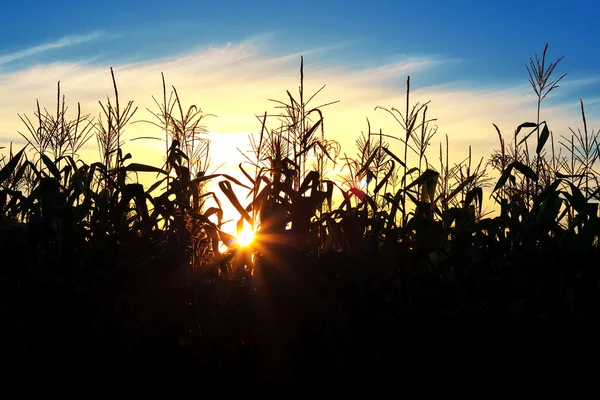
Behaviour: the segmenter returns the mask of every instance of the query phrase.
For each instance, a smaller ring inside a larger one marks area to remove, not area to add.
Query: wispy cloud
[[[591,77],[576,79],[572,79],[568,80],[564,83],[562,83],[562,86],[574,86],[578,87],[590,85],[594,85],[600,83],[600,77],[595,76],[597,77]]]
[[[376,106],[403,108],[406,104],[405,85],[407,75],[411,76],[411,103],[431,101],[427,116],[437,118],[438,132],[431,145],[429,156],[436,166],[440,144],[448,133],[450,144],[450,164],[462,161],[468,154],[471,145],[474,160],[487,159],[498,146],[498,137],[492,123],[499,125],[506,140],[510,142],[515,129],[520,123],[533,120],[536,114],[536,98],[527,81],[477,84],[462,75],[441,84],[433,84],[427,76],[464,60],[430,57],[399,57],[380,64],[362,68],[333,61],[329,56],[337,45],[273,54],[267,41],[260,37],[221,46],[209,46],[179,55],[129,63],[73,62],[41,64],[10,72],[0,72],[0,147],[14,143],[17,150],[24,142],[17,132],[25,130],[16,113],[31,115],[37,98],[42,106],[51,110],[56,105],[56,82],[61,81],[61,90],[73,114],[79,101],[83,113],[98,116],[100,110],[97,102],[113,95],[109,66],[114,67],[121,101],[134,100],[139,109],[133,120],[153,120],[147,109],[156,110],[152,97],[162,95],[161,71],[165,74],[167,86],[175,85],[185,107],[193,104],[218,117],[205,119],[211,141],[211,170],[222,165],[224,170],[241,179],[237,165],[243,159],[236,149],[248,150],[248,135],[260,131],[260,124],[254,115],[277,111],[268,99],[287,100],[286,89],[296,97],[298,92],[300,54],[305,55],[305,93],[312,94],[323,85],[328,85],[310,104],[314,106],[336,100],[341,102],[324,108],[326,138],[338,141],[348,155],[356,155],[355,140],[367,129],[367,117],[373,129],[397,137],[402,136],[402,130],[390,115],[380,110],[375,111]],[[581,126],[581,112],[577,98],[554,96],[566,89],[562,87],[550,95],[559,101],[542,106],[542,120],[547,120],[556,138]],[[137,162],[157,165],[163,163],[164,143],[150,140],[128,141],[133,138],[144,136],[162,137],[160,130],[147,123],[133,123],[125,129],[126,151],[131,152]],[[93,40],[102,35],[94,34],[65,39],[0,58],[0,64],[52,49]],[[81,157],[89,161],[98,159],[95,141],[91,140],[81,153]],[[583,76],[570,84],[576,89],[595,83],[596,78]],[[587,122],[589,127],[598,126],[598,120],[590,111]],[[586,100],[586,111],[598,102],[598,97]],[[277,128],[280,124],[274,118],[267,122],[269,128]],[[399,150],[400,141],[392,141],[392,151]]]
[[[398,58],[387,63],[366,68],[354,68],[327,60],[328,52],[318,48],[305,51],[305,91],[311,94],[327,83],[327,88],[310,104],[315,105],[337,100],[342,102],[323,109],[327,138],[338,140],[348,154],[354,154],[354,140],[367,128],[366,117],[370,120],[372,129],[398,136],[401,130],[390,116],[381,111],[374,111],[375,106],[400,107],[405,103],[405,77],[410,74],[412,86],[411,102],[432,100],[427,115],[438,119],[439,131],[432,147],[434,153],[447,132],[450,138],[451,156],[461,160],[468,153],[468,145],[472,145],[474,155],[488,157],[497,145],[497,135],[491,123],[497,123],[508,138],[519,124],[535,117],[535,98],[526,80],[518,85],[500,82],[476,86],[467,80],[450,82],[443,85],[431,85],[427,80],[428,73],[443,68],[458,61],[431,57]],[[299,79],[299,51],[273,55],[262,38],[220,46],[208,47],[172,57],[113,65],[122,101],[133,99],[139,107],[135,120],[152,119],[145,107],[155,110],[151,95],[161,95],[162,86],[160,73],[164,71],[168,86],[175,85],[185,105],[195,104],[218,117],[205,120],[215,140],[212,157],[216,166],[224,162],[237,165],[231,154],[237,154],[234,147],[247,148],[247,134],[258,131],[260,125],[254,115],[275,110],[270,98],[286,100],[286,89],[296,96]],[[24,129],[16,113],[28,113],[35,105],[35,99],[39,98],[41,105],[51,108],[56,100],[56,82],[61,80],[61,90],[74,110],[76,101],[81,102],[82,112],[98,116],[98,101],[113,93],[108,64],[72,63],[51,63],[0,75],[0,137],[0,142],[20,141],[17,131]],[[555,134],[568,132],[568,126],[579,127],[581,117],[578,100],[562,100],[542,109],[542,119],[547,119]],[[137,161],[154,163],[161,150],[152,142],[136,141],[126,144]],[[127,137],[160,136],[149,124],[134,124],[127,127]],[[63,46],[93,40],[98,34],[77,37],[53,43]],[[50,43],[27,50],[29,54],[55,48]],[[96,151],[90,141],[89,156],[96,157]],[[276,127],[279,122],[272,120],[268,126]],[[592,126],[591,115],[587,124]]]
[[[87,34],[81,35],[74,35],[66,36],[58,40],[11,53],[10,54],[0,55],[0,66],[9,63],[49,51],[80,44],[92,41],[101,38],[104,34],[103,32],[98,31]]]

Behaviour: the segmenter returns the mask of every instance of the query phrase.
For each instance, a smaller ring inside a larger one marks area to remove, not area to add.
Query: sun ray
[[[237,242],[240,246],[245,247],[249,246],[254,240],[254,233],[251,228],[247,227],[245,227],[237,236]]]

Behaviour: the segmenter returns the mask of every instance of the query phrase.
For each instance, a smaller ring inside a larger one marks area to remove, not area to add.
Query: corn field
[[[0,161],[0,316],[2,323],[2,353],[14,361],[6,381],[26,374],[50,375],[58,358],[68,365],[71,374],[88,366],[111,365],[109,375],[118,380],[123,369],[145,371],[146,377],[165,372],[165,365],[209,382],[227,382],[233,369],[247,370],[238,379],[249,384],[299,388],[305,378],[315,382],[352,382],[375,368],[398,366],[407,347],[444,341],[454,346],[493,343],[592,343],[600,333],[599,178],[597,163],[600,152],[598,132],[588,130],[583,100],[581,106],[582,128],[554,136],[550,121],[539,121],[542,102],[566,75],[555,78],[556,63],[547,62],[547,44],[540,59],[537,55],[527,64],[531,85],[537,97],[537,114],[507,135],[495,126],[499,145],[486,161],[467,158],[456,165],[449,162],[447,135],[438,146],[431,103],[411,103],[410,76],[406,81],[406,104],[376,107],[379,114],[398,123],[394,135],[374,129],[357,136],[355,155],[343,152],[338,142],[325,137],[326,104],[313,106],[317,94],[304,94],[304,66],[301,60],[299,92],[274,101],[275,111],[261,116],[239,169],[242,178],[208,170],[211,149],[204,120],[208,115],[196,106],[185,107],[176,89],[165,84],[150,121],[137,121],[134,101],[121,102],[116,77],[111,68],[114,95],[99,103],[99,115],[84,114],[78,105],[76,117],[69,119],[59,83],[55,112],[37,106],[32,116],[19,115],[26,129],[21,135],[27,144],[21,149],[6,148]],[[135,121],[159,128],[164,134],[164,162],[161,166],[135,163],[135,155],[123,153],[123,131]],[[246,244],[224,229],[224,203],[236,210],[237,232],[252,230],[255,239]],[[100,161],[88,164],[77,156],[88,141],[96,139]],[[430,382],[436,371],[408,374],[419,382]],[[140,184],[140,176],[153,177],[151,186]],[[485,211],[485,202],[498,211],[493,215]]]

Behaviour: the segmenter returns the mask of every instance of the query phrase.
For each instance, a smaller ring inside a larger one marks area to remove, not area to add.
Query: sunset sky
[[[431,100],[429,116],[437,118],[438,132],[434,147],[448,133],[454,162],[465,157],[470,143],[476,157],[488,156],[498,143],[492,123],[496,123],[507,137],[522,122],[535,119],[536,99],[529,83],[525,63],[549,43],[548,61],[564,56],[555,74],[568,74],[543,106],[542,115],[555,135],[569,134],[568,128],[582,128],[578,99],[585,100],[589,128],[598,129],[600,110],[600,33],[596,25],[599,7],[595,1],[562,2],[554,1],[494,1],[360,2],[338,1],[269,2],[257,1],[201,2],[113,1],[98,2],[6,2],[0,11],[0,146],[24,143],[17,132],[25,129],[17,114],[33,115],[36,97],[47,108],[55,106],[56,84],[59,79],[68,104],[73,110],[80,101],[84,112],[99,115],[98,100],[105,99],[112,89],[109,67],[114,67],[122,101],[133,100],[140,110],[134,119],[149,119],[146,107],[154,108],[151,96],[161,94],[161,71],[178,90],[185,105],[195,104],[216,117],[205,120],[214,144],[211,156],[214,167],[231,161],[236,147],[245,148],[247,135],[261,129],[254,115],[274,110],[270,98],[285,99],[285,89],[297,94],[300,55],[304,55],[307,92],[328,85],[315,102],[323,103],[340,99],[340,103],[324,108],[326,137],[340,141],[345,152],[354,154],[354,140],[367,129],[366,118],[370,119],[372,127],[393,135],[400,131],[387,114],[373,108],[403,106],[407,74],[411,76],[414,102]],[[159,155],[156,143],[138,141],[126,144],[137,162],[153,162]],[[159,136],[157,129],[141,123],[126,128],[129,136]],[[96,157],[95,142],[90,141],[86,155]]]

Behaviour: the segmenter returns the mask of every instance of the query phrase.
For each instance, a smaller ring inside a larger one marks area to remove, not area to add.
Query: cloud
[[[235,171],[242,158],[235,148],[248,149],[248,134],[261,130],[256,115],[277,111],[270,99],[287,100],[286,90],[298,97],[300,55],[305,54],[304,78],[306,95],[311,95],[323,85],[328,85],[312,102],[313,106],[337,100],[341,102],[324,108],[326,137],[339,141],[348,155],[356,154],[355,141],[367,127],[367,117],[373,130],[396,136],[402,135],[401,129],[390,115],[380,110],[375,111],[376,106],[404,108],[406,103],[406,76],[411,75],[411,103],[430,101],[428,116],[437,118],[438,132],[432,143],[430,158],[437,161],[440,142],[445,142],[445,134],[449,135],[451,163],[464,159],[471,145],[474,158],[488,157],[497,146],[498,138],[492,123],[496,123],[509,141],[519,123],[536,120],[536,98],[526,80],[521,84],[497,82],[493,84],[477,85],[462,77],[442,85],[433,85],[427,79],[427,73],[461,61],[444,59],[431,56],[398,58],[391,62],[373,67],[358,68],[327,61],[330,51],[335,51],[336,46],[275,54],[269,52],[263,40],[251,39],[222,46],[209,46],[176,56],[123,64],[113,65],[122,104],[132,99],[139,108],[133,120],[153,119],[146,109],[157,110],[152,97],[162,98],[161,72],[164,72],[168,89],[172,84],[176,87],[185,108],[194,104],[206,112],[217,115],[205,120],[213,142],[211,158],[214,167],[224,164],[229,171]],[[24,143],[17,131],[25,132],[17,113],[33,115],[36,99],[50,110],[56,106],[56,82],[61,80],[61,93],[66,95],[66,103],[75,111],[79,100],[83,112],[98,116],[100,109],[98,103],[113,95],[109,65],[82,62],[44,64],[9,73],[0,73],[0,147],[10,142]],[[578,100],[565,97],[560,102],[542,106],[542,120],[546,119],[556,137],[582,125]],[[126,142],[126,151],[132,153],[135,161],[156,165],[161,164],[165,146],[153,140]],[[97,36],[86,35],[36,47],[7,57],[23,57],[55,47],[92,40]],[[129,139],[141,136],[163,136],[159,129],[147,123],[136,123],[127,126],[125,137]],[[93,139],[83,152],[82,157],[96,159],[97,152]],[[596,77],[583,77],[572,85],[596,82]],[[266,124],[271,128],[277,128],[280,124],[272,117]],[[588,127],[596,127],[598,120],[588,115]],[[400,142],[394,141],[391,147],[399,151]]]
[[[102,37],[104,34],[98,31],[83,35],[76,35],[66,36],[56,41],[47,43],[4,55],[0,55],[0,66],[28,57],[49,51],[80,44],[92,41]]]
[[[567,80],[565,80],[564,84],[561,80],[561,86],[574,87],[578,87],[592,85],[600,83],[600,77],[586,77],[588,78],[583,78]],[[565,78],[563,79],[566,79],[566,75]]]

